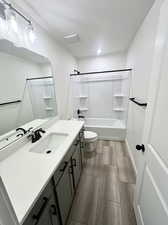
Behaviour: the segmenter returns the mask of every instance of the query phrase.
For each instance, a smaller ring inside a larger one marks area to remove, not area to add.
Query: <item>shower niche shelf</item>
[[[82,112],[84,112],[88,111],[88,108],[80,108],[78,109]]]
[[[45,110],[48,111],[53,111],[53,108],[51,107],[46,107]]]
[[[113,111],[120,112],[124,112],[126,110],[123,108],[114,108]]]
[[[77,96],[77,98],[83,99],[87,99],[89,97],[84,95],[82,96]]]
[[[49,96],[44,96],[43,99],[45,100],[49,100],[54,98],[50,96]]]
[[[115,94],[114,97],[122,98],[127,96],[123,94],[122,94]]]

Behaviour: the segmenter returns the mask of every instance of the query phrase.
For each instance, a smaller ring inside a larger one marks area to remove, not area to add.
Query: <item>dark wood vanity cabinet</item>
[[[84,158],[84,148],[83,129],[82,129],[76,139],[73,143],[69,150],[55,172],[52,178],[36,203],[25,222],[24,225],[65,225],[70,211],[76,190],[77,186],[79,182],[83,166]]]
[[[43,212],[42,210],[41,215],[39,218],[36,223],[38,225],[60,225],[60,220],[58,214],[58,210],[54,199],[52,198],[46,203],[46,207],[45,205]]]
[[[69,150],[69,151],[55,173],[53,177],[54,179],[56,193],[60,212],[62,221],[62,225],[65,225],[70,211],[73,200],[79,180],[81,175],[82,168],[81,161],[82,163],[81,156],[80,141],[80,137],[78,136],[77,138]]]
[[[58,208],[58,204],[57,204],[54,191],[54,187],[52,183],[53,182],[49,182],[47,186],[43,192],[40,197],[37,201],[35,205],[31,211],[29,215],[24,223],[24,225],[61,225],[60,221],[60,217]]]
[[[58,182],[56,183],[55,184],[55,189],[60,212],[62,225],[63,224],[65,224],[68,216],[69,214],[69,210],[70,210],[74,195],[73,184],[73,178],[71,162],[69,161],[70,162],[65,161],[62,169],[59,170],[60,173],[62,173],[62,175]],[[54,176],[54,180],[57,179],[57,176],[55,179],[55,174]]]

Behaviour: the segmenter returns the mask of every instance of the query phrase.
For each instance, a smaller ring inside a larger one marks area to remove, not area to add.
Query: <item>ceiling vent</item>
[[[79,42],[80,40],[80,38],[78,34],[74,33],[69,35],[64,36],[64,40],[69,44],[73,44]]]

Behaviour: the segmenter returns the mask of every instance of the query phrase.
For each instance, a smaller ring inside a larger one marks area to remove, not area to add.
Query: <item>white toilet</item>
[[[90,131],[84,131],[84,137],[86,145],[86,152],[92,152],[96,151],[98,136],[98,134],[94,132]],[[70,120],[79,120],[84,121],[84,119],[79,119],[73,118]]]
[[[84,137],[86,145],[86,151],[89,152],[94,152],[96,150],[98,137],[97,133],[90,131],[84,131]]]

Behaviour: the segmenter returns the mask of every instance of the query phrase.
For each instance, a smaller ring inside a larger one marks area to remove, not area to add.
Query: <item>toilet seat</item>
[[[98,137],[97,133],[90,131],[84,131],[84,137],[86,142],[92,142],[96,141]]]

